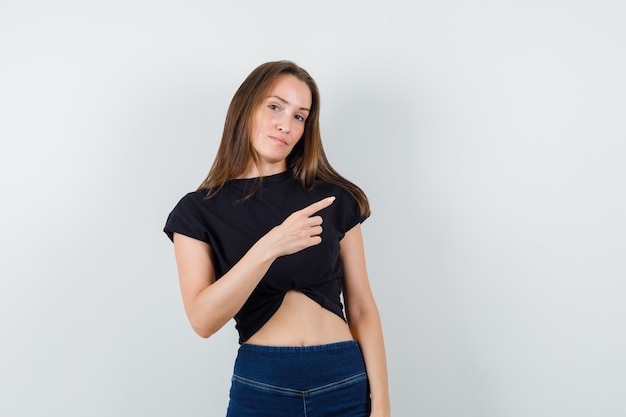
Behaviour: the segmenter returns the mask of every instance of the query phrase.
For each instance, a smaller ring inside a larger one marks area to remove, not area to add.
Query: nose
[[[276,122],[276,129],[284,133],[288,133],[290,131],[291,127],[291,119],[289,116],[285,115],[283,116],[278,118]]]

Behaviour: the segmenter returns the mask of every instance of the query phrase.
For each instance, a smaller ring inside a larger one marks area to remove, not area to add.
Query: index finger
[[[303,214],[309,217],[321,210],[331,205],[335,201],[336,197],[332,196],[323,199],[312,204],[300,210]]]

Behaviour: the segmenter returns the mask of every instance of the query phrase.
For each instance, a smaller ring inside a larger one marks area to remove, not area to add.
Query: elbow
[[[221,326],[216,326],[206,320],[202,320],[194,319],[190,317],[190,323],[192,328],[196,334],[203,338],[208,338],[218,331]]]
[[[347,309],[346,313],[349,326],[357,325],[360,323],[370,323],[373,321],[377,322],[380,321],[379,313],[376,305],[373,303],[367,306],[363,306],[362,308]]]
[[[203,338],[208,338],[219,330],[229,320],[219,312],[211,311],[201,308],[196,304],[192,305],[186,305],[186,311],[188,320],[194,332]]]
[[[201,337],[205,339],[209,338],[213,333],[205,331],[202,329],[193,328],[196,334]]]
[[[199,327],[191,325],[195,333],[199,336],[205,339],[206,339],[213,335],[215,332],[208,329],[204,327]]]

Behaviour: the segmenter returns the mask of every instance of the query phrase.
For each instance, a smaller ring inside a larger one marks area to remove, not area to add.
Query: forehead
[[[289,74],[279,76],[275,79],[268,89],[266,96],[269,97],[278,97],[297,107],[301,107],[309,109],[311,107],[312,99],[311,92],[307,84],[294,76]]]

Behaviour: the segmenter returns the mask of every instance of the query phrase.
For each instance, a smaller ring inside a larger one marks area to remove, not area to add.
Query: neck
[[[281,173],[287,170],[286,161],[282,161],[277,163],[273,163],[261,162],[258,166],[251,160],[248,164],[246,169],[238,178],[242,179],[249,178],[255,178],[263,176],[267,176],[276,174]]]

